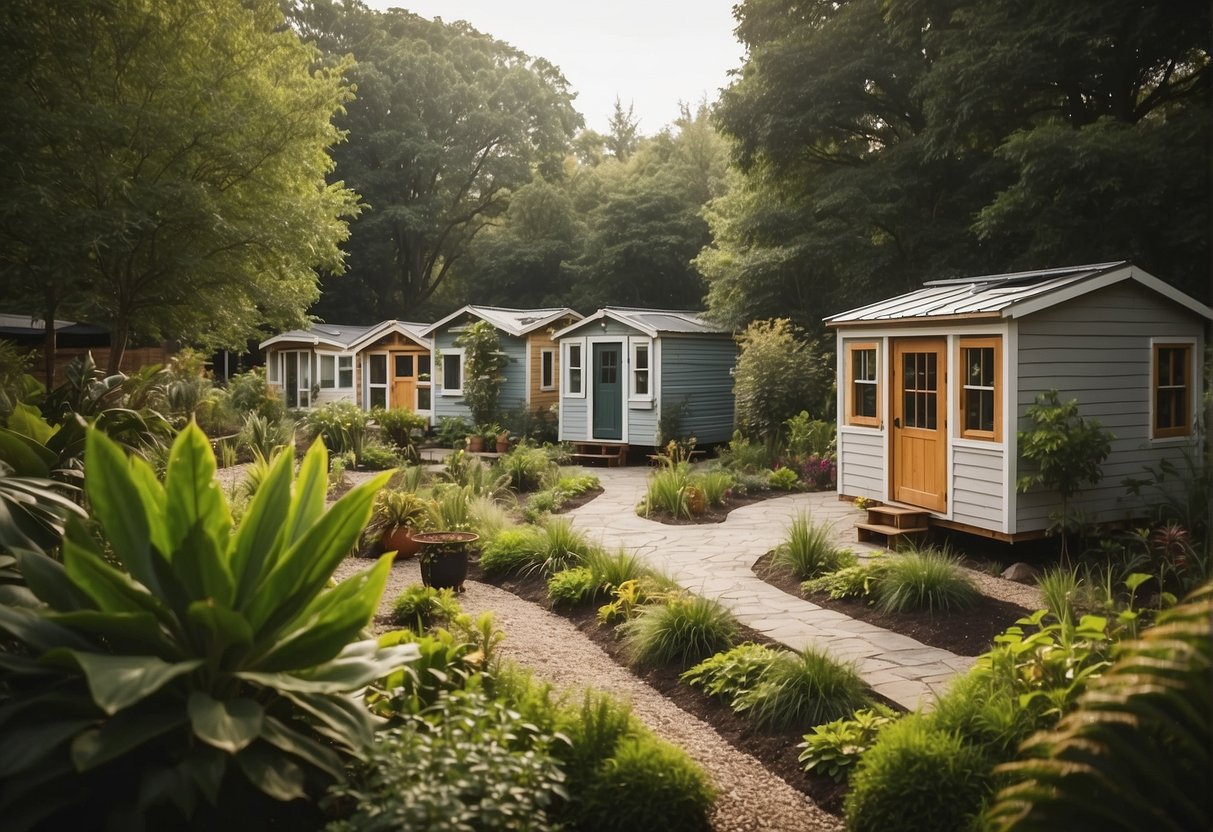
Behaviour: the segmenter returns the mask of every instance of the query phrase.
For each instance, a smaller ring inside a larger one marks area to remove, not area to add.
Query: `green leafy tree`
[[[573,94],[558,69],[544,59],[534,58],[465,24],[430,21],[399,8],[379,13],[360,4],[314,0],[297,5],[291,16],[304,37],[315,42],[331,60],[351,52],[358,64],[347,73],[359,93],[336,121],[349,140],[336,151],[337,176],[360,192],[370,206],[351,226],[350,281],[324,282],[329,295],[319,309],[329,317],[350,315],[362,319],[416,315],[420,305],[436,291],[467,252],[469,243],[507,209],[511,192],[530,181],[533,170],[557,175],[569,140],[582,121],[571,105]]]
[[[341,272],[345,219],[354,213],[355,195],[343,186],[324,182],[333,165],[327,152],[341,138],[330,119],[350,96],[339,65],[316,69],[313,51],[282,25],[282,14],[273,0],[206,0],[193,4],[124,0],[110,2],[14,0],[0,10],[0,87],[9,112],[0,131],[0,275],[49,321],[62,311],[78,310],[111,326],[110,372],[115,372],[132,335],[241,349],[260,325],[282,328],[303,324],[305,311],[318,295],[315,267]]]
[[[741,350],[736,365],[734,390],[737,407],[739,428],[747,438],[767,443],[768,448],[776,447],[784,435],[786,422],[806,407],[816,409],[816,404],[824,399],[828,383],[827,365],[813,342],[809,341],[786,318],[752,323],[738,338]]]
[[[613,112],[609,120],[609,132],[605,138],[605,147],[614,158],[621,162],[626,163],[636,150],[639,142],[639,124],[634,115],[634,105],[630,103],[626,113],[623,108],[620,99],[616,96]]]
[[[204,434],[191,423],[173,445],[163,486],[143,460],[128,457],[98,430],[87,436],[85,491],[103,540],[77,521],[68,527],[61,564],[43,555],[18,553],[19,567],[34,597],[22,605],[0,605],[0,627],[8,640],[0,667],[0,730],[5,738],[0,805],[7,828],[258,828],[299,798],[317,798],[372,739],[373,720],[357,692],[417,656],[416,646],[381,647],[375,639],[356,640],[375,612],[391,565],[391,556],[330,589],[326,585],[369,517],[372,497],[388,475],[357,487],[326,512],[327,458],[322,445],[314,445],[293,484],[294,454],[278,455],[237,530],[216,480],[214,458]]]
[[[501,349],[499,336],[495,327],[487,321],[479,320],[470,325],[455,339],[455,346],[464,348],[463,398],[477,426],[488,425],[496,421],[501,390],[506,380],[503,374],[508,358]]]

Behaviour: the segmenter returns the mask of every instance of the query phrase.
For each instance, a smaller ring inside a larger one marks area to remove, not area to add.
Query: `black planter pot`
[[[477,534],[469,532],[446,531],[414,534],[413,539],[422,546],[419,558],[422,581],[425,586],[437,589],[449,588],[462,592],[468,569],[468,549],[478,538]]]

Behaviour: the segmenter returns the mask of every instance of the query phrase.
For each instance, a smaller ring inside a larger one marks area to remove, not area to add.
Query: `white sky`
[[[533,56],[544,57],[559,67],[577,95],[573,105],[585,116],[586,126],[604,133],[617,95],[625,110],[631,102],[642,134],[653,135],[679,115],[679,100],[695,105],[706,95],[708,102],[717,100],[719,89],[729,84],[728,70],[740,67],[744,50],[732,34],[735,22],[730,11],[736,0],[614,0],[591,3],[575,0],[363,0],[373,8],[403,7],[426,18],[440,17],[445,21],[468,20],[474,27]]]

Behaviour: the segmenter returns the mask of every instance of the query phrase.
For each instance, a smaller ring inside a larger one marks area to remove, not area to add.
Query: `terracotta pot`
[[[412,528],[405,526],[396,528],[394,531],[384,534],[382,540],[384,551],[395,551],[397,559],[408,559],[415,556],[420,552],[421,544],[415,541]]]
[[[468,547],[480,537],[473,532],[441,531],[414,534],[414,540],[422,546],[420,559],[421,574],[423,585],[437,589],[448,588],[463,592],[463,585],[468,569]]]
[[[704,491],[697,486],[687,486],[686,493],[689,509],[694,515],[702,514],[706,509],[706,496]]]
[[[479,453],[484,451],[485,443],[484,437],[481,435],[468,435],[466,442],[468,452]]]
[[[504,441],[498,440],[496,443],[496,452],[499,454],[503,454],[508,453],[509,449],[509,444],[508,440]]]

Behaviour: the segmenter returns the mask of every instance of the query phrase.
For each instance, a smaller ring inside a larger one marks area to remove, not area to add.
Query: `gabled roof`
[[[426,323],[405,322],[393,320],[389,320],[374,326],[349,345],[349,350],[358,351],[376,340],[388,334],[397,333],[413,341],[419,345],[428,348],[432,346],[429,340],[423,333],[430,325]]]
[[[640,331],[651,337],[657,337],[662,334],[730,334],[731,330],[726,329],[705,321],[700,312],[684,310],[669,310],[617,307],[604,307],[592,315],[556,333],[553,337],[558,338],[595,321],[611,319]]]
[[[1131,280],[1212,321],[1213,310],[1173,287],[1126,261],[1104,263],[1016,273],[930,281],[921,289],[886,300],[825,318],[827,325],[840,326],[893,321],[978,318],[1019,318],[1123,281]]]
[[[28,335],[39,336],[45,333],[45,324],[43,319],[27,315],[0,313],[0,333],[15,336],[24,336]],[[62,335],[67,334],[100,335],[108,332],[107,328],[100,325],[55,319],[52,324],[55,332]]]
[[[300,342],[316,345],[324,345],[344,350],[371,330],[381,325],[351,325],[316,323],[305,329],[293,330],[276,335],[260,343],[259,347],[263,349],[271,345],[286,342]]]
[[[583,316],[569,308],[517,309],[472,305],[466,305],[426,328],[421,334],[428,337],[443,326],[465,314],[474,316],[490,323],[497,328],[511,335],[519,337],[545,326],[566,316],[572,316],[579,319]]]

